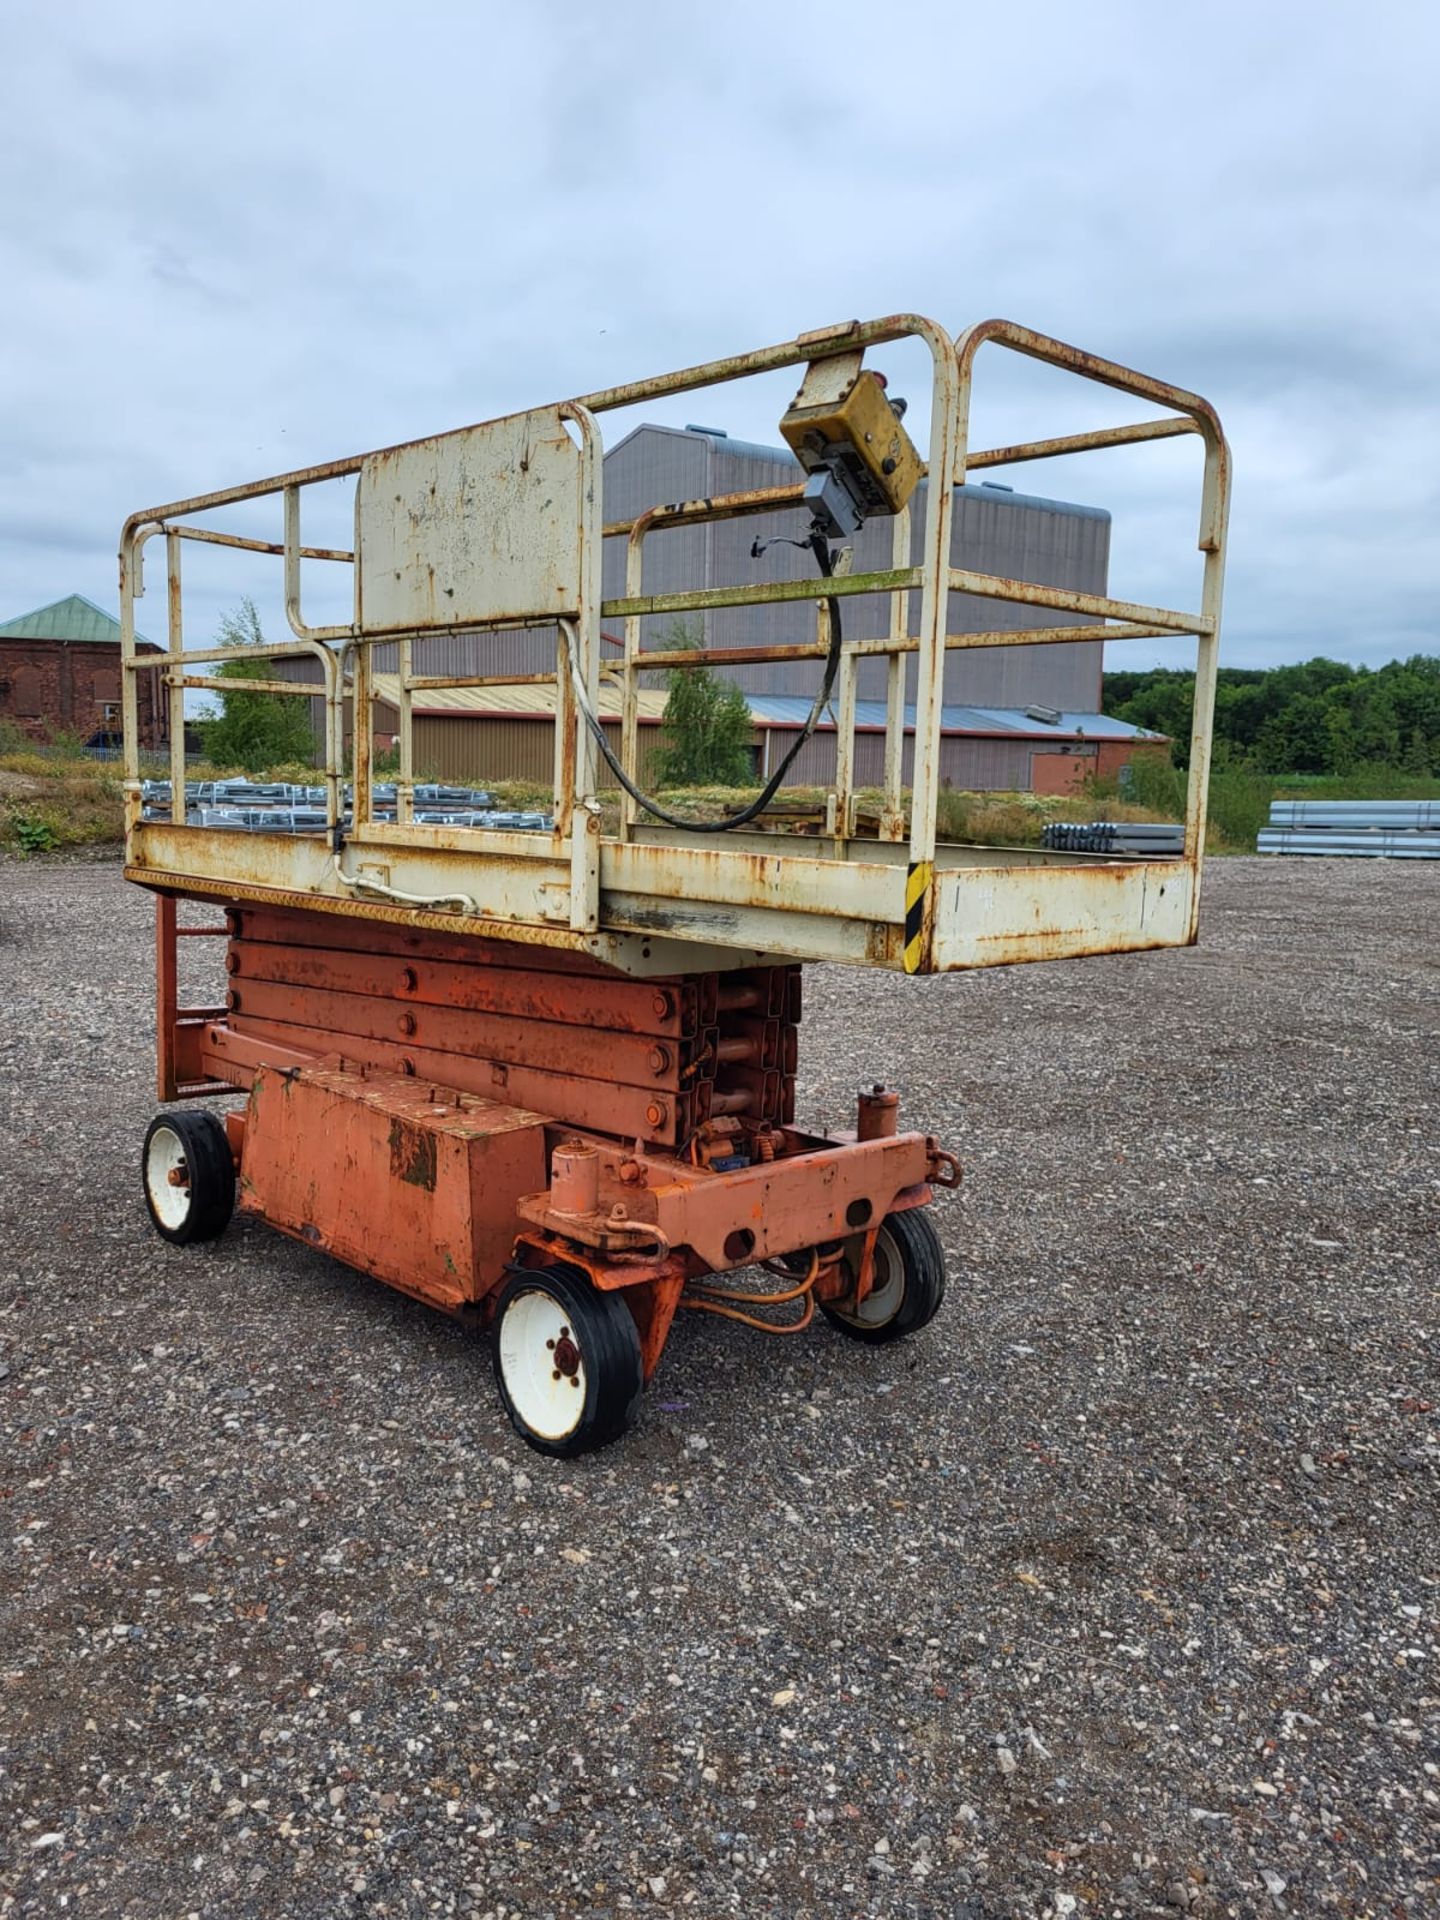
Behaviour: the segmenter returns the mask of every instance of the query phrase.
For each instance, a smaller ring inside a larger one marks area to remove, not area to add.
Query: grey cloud
[[[1326,652],[1368,662],[1435,646],[1440,212],[1435,14],[1419,2],[1325,11],[1306,6],[1036,5],[977,20],[969,7],[830,5],[819,27],[812,10],[615,5],[254,5],[237,14],[152,1],[134,7],[11,5],[0,95],[0,270],[8,294],[0,385],[0,615],[76,590],[113,605],[115,534],[130,509],[757,344],[850,314],[914,307],[955,326],[997,311],[1198,389],[1221,407],[1235,448],[1237,474],[1225,657],[1241,664]],[[1115,513],[1116,589],[1183,603],[1194,594],[1193,462],[1156,456],[1043,472],[1043,489],[1100,501]],[[1077,399],[996,357],[983,362],[976,427],[999,439],[1133,413],[1115,397]],[[651,410],[774,439],[775,383]],[[197,572],[197,622],[211,624],[244,583]],[[1111,659],[1144,663],[1145,642]]]

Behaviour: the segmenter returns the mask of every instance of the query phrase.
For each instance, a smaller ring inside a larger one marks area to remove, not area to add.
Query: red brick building
[[[119,622],[81,595],[73,595],[0,625],[0,716],[11,720],[38,742],[61,732],[77,735],[86,745],[120,745],[121,733],[121,655]],[[139,732],[142,750],[161,750],[168,744],[168,710],[159,673],[148,672],[138,676]],[[154,644],[137,638],[137,650],[155,652]]]

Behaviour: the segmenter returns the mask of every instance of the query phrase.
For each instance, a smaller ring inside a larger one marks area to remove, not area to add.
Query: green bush
[[[301,762],[308,777],[313,778],[315,743],[308,700],[299,696],[246,690],[244,682],[275,677],[272,660],[241,658],[224,661],[215,669],[215,677],[235,685],[220,694],[221,714],[196,721],[208,759],[235,765],[252,777],[281,762]],[[266,644],[255,605],[247,599],[221,622],[217,645],[242,647]]]
[[[52,850],[60,843],[52,824],[42,817],[27,811],[19,811],[13,816],[12,825],[13,839],[23,857]]]
[[[1212,765],[1208,799],[1208,816],[1215,831],[1226,845],[1237,850],[1254,851],[1258,830],[1266,824],[1275,783],[1272,778],[1217,762]],[[1168,819],[1184,820],[1187,800],[1188,774],[1157,754],[1139,754],[1131,764],[1126,797]]]
[[[659,784],[665,788],[738,787],[754,781],[750,749],[753,726],[747,701],[739,688],[705,665],[668,670],[669,695],[663,719],[662,750],[656,767]],[[665,636],[667,650],[699,650],[700,634],[677,620]]]

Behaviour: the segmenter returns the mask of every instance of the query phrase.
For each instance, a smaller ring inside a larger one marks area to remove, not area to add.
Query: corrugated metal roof
[[[1028,738],[1138,740],[1159,740],[1166,737],[1134,726],[1116,718],[1096,712],[1065,712],[1052,725],[1037,720],[1023,710],[949,705],[942,707],[942,731],[946,733],[989,736],[1022,735]],[[797,727],[803,724],[813,702],[802,696],[747,695],[752,715],[760,726]],[[856,701],[856,726],[883,729],[886,721],[885,702]],[[916,710],[912,704],[905,709],[905,728],[914,731]],[[820,725],[834,725],[834,701]]]
[[[1097,712],[1066,712],[1051,726],[1020,710],[949,705],[942,708],[942,730],[948,734],[1056,739],[1160,740],[1166,737]],[[525,685],[512,687],[427,689],[413,696],[415,712],[527,717],[553,716],[557,702],[554,685]],[[757,726],[800,727],[808,716],[813,698],[803,696],[746,695],[747,703]],[[856,701],[856,727],[883,730],[886,722],[885,702]],[[639,710],[642,720],[661,721],[668,697],[663,689],[640,689]],[[610,681],[602,681],[599,710],[606,719],[620,717],[620,692]],[[399,682],[396,675],[378,673],[373,677],[376,694],[392,706],[398,703]],[[823,728],[834,728],[834,700],[819,724]],[[913,705],[905,709],[905,729],[913,731],[916,711]]]
[[[556,689],[554,685],[535,684],[507,687],[425,689],[412,696],[415,713],[463,713],[498,716],[553,716],[556,710]],[[664,690],[641,688],[638,695],[640,719],[658,721],[663,715],[668,696]],[[611,681],[601,681],[599,712],[603,718],[619,718],[621,713],[620,693]],[[381,673],[372,676],[376,694],[392,706],[399,703],[399,676]]]
[[[83,595],[73,594],[67,597],[1,624],[0,637],[33,639],[70,643],[119,645],[121,634],[119,622]],[[148,646],[150,642],[143,642],[137,633],[137,641]]]
[[[1024,710],[976,707],[963,710],[978,716],[984,730],[1010,730],[1037,735],[1069,733],[1082,733],[1088,738],[1128,739],[1133,738],[1160,740],[1169,737],[1133,725],[1115,717],[1096,712],[1062,712],[1053,724],[1038,720]],[[948,708],[943,711],[948,715],[952,710]]]

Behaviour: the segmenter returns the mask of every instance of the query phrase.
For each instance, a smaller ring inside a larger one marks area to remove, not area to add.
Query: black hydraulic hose
[[[605,736],[603,726],[585,696],[572,646],[571,667],[579,708],[604,759],[622,787],[641,808],[667,824],[694,832],[715,833],[732,830],[753,821],[770,803],[800,751],[812,735],[831,696],[841,655],[842,635],[838,598],[826,595],[831,633],[822,685],[803,728],[756,799],[741,811],[716,821],[697,821],[672,813],[642,792],[629,778]],[[817,526],[809,541],[823,576],[830,578],[834,571],[826,539]]]

